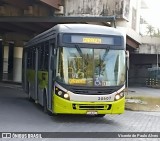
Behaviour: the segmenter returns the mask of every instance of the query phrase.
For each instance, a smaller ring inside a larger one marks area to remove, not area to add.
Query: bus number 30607
[[[103,97],[98,97],[98,100],[101,101],[106,101],[107,99],[107,101],[110,100],[111,100],[111,96],[107,96]]]

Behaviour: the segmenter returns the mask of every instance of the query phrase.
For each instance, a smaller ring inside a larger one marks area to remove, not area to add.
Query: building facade
[[[113,26],[112,23],[107,21],[104,17],[111,16],[116,16],[116,27],[122,30],[126,33],[126,42],[127,48],[130,52],[130,62],[129,81],[131,85],[137,83],[137,77],[140,84],[144,84],[146,75],[144,77],[141,72],[140,75],[137,75],[139,71],[139,61],[136,60],[137,54],[143,54],[144,48],[147,48],[143,38],[140,35],[140,16],[141,0],[77,0],[35,0],[31,1],[27,0],[20,1],[22,0],[1,0],[0,3],[0,80],[8,80],[16,82],[21,82],[22,79],[21,76],[22,55],[24,43],[36,35],[46,30],[59,23],[86,23],[99,24],[107,26]],[[81,17],[84,17],[83,21]]]

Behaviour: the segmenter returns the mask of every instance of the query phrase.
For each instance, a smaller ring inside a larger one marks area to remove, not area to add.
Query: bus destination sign
[[[62,40],[65,43],[78,43],[93,44],[101,44],[106,45],[104,44],[109,45],[120,45],[122,44],[122,40],[120,36],[105,36],[89,35],[84,35],[86,34],[82,35],[68,34],[64,34]]]
[[[114,38],[112,37],[108,37],[98,36],[100,37],[96,36],[89,36],[75,35],[71,35],[71,42],[74,43],[80,43],[95,44],[104,44],[113,45],[114,43]]]
[[[87,43],[100,44],[102,43],[102,39],[101,38],[89,37],[83,37],[83,43]]]

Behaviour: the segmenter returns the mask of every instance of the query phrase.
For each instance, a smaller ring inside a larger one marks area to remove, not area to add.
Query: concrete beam
[[[42,2],[48,5],[57,9],[59,9],[59,5],[61,5],[61,0],[39,0]]]
[[[10,5],[12,5],[21,9],[25,9],[26,7],[30,5],[30,3],[26,0],[20,0],[22,1],[18,0],[1,0],[1,1]]]
[[[140,43],[137,42],[128,36],[127,36],[126,40],[126,44],[135,49],[139,48]]]
[[[15,46],[22,46],[23,48],[24,42],[26,42],[32,38],[33,37],[28,36],[24,34],[12,33],[7,33],[2,36],[3,42],[4,45],[8,45],[9,42],[14,42]]]
[[[0,23],[0,29],[3,29],[1,30],[0,31],[0,33],[12,32],[16,32],[15,31],[19,33],[23,33],[29,35],[33,34],[35,32],[31,32],[30,30],[24,30],[24,27],[23,26],[21,27],[17,25],[12,25],[12,23],[10,22],[3,22],[5,23],[1,22]]]
[[[24,34],[12,33],[7,33],[2,37],[6,37],[4,38],[9,41],[16,40],[29,40],[31,37],[32,36],[28,36]]]
[[[4,17],[0,17],[0,21],[1,23],[6,22],[10,22],[12,23],[17,22],[21,22],[36,23],[40,22],[41,24],[41,22],[52,23],[67,23],[76,22],[74,23],[83,22],[98,22],[96,21],[103,22],[112,22],[116,20],[116,17],[114,16],[107,16],[95,17],[97,16],[91,17],[57,17],[59,16],[55,17],[51,16],[53,17],[20,17],[22,16],[16,17],[5,16],[7,17],[2,16]]]

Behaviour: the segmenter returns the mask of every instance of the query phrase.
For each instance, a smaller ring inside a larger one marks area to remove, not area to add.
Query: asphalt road
[[[77,115],[72,115],[50,116],[43,112],[42,107],[31,102],[27,100],[27,95],[22,91],[21,87],[17,86],[4,84],[0,84],[0,132],[114,132],[160,132],[160,112],[143,112],[129,111],[125,111],[125,113],[121,115],[107,115],[103,118],[83,116]],[[147,138],[134,139],[128,138],[126,139],[110,139],[111,140],[127,140],[125,141],[132,140],[151,140]],[[83,140],[81,139],[74,139],[63,138],[55,140]],[[160,140],[160,134],[158,138],[150,139],[152,140]],[[98,140],[96,139],[82,139],[87,141],[94,140]],[[51,140],[53,139],[42,139],[44,141]],[[99,140],[108,140],[108,139],[97,139]],[[32,139],[33,141],[36,140],[41,140],[39,139]],[[5,141],[10,141],[10,139],[6,139]],[[21,139],[22,141],[26,139]]]

